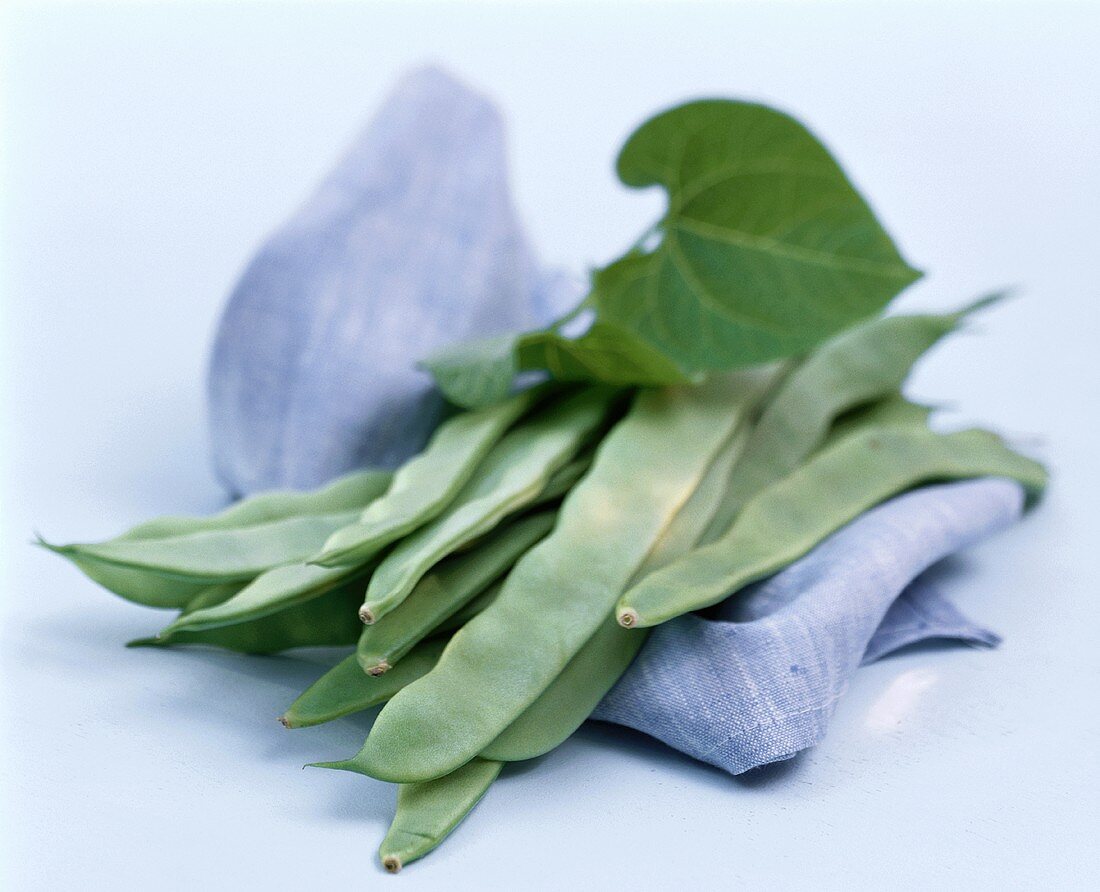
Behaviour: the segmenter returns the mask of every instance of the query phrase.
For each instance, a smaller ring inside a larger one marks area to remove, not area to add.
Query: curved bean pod
[[[569,492],[590,468],[593,460],[594,450],[590,450],[567,464],[553,474],[542,491],[529,507],[535,507],[555,502]]]
[[[480,753],[483,758],[511,761],[530,759],[545,754],[562,743],[579,728],[630,665],[647,638],[645,631],[627,631],[610,614],[599,629],[538,698],[490,744]],[[748,438],[749,428],[747,424],[736,430],[714,460],[694,491],[650,551],[633,581],[639,580],[694,547],[713,515],[723,494],[723,485]]]
[[[822,445],[827,447],[849,435],[869,426],[900,425],[907,426],[926,426],[936,408],[910,401],[897,392],[849,411],[835,420]]]
[[[165,516],[136,526],[110,542],[143,541],[237,529],[299,516],[322,514],[360,509],[385,491],[392,476],[391,472],[370,470],[348,475],[321,489],[310,493],[284,492],[267,493],[246,499],[217,514],[207,517]],[[151,607],[180,609],[207,587],[208,583],[173,575],[165,575],[152,568],[126,566],[97,559],[88,553],[62,552],[87,576],[98,584],[125,599]]]
[[[384,673],[400,660],[419,641],[432,632],[451,615],[463,607],[508,570],[524,552],[549,533],[555,521],[556,513],[551,511],[524,517],[496,531],[474,548],[446,560],[420,579],[412,593],[381,622],[363,627],[357,647],[357,658],[363,672],[375,675]]]
[[[346,524],[357,513],[344,513],[291,517],[229,530],[207,530],[160,538],[115,540],[107,543],[46,546],[61,555],[88,558],[111,565],[153,571],[164,576],[182,577],[186,581],[217,582],[251,578],[275,566],[308,558],[332,531]]]
[[[443,558],[496,527],[506,516],[531,503],[545,490],[553,474],[568,463],[602,425],[621,393],[615,389],[587,388],[546,409],[508,433],[489,454],[444,514],[402,540],[386,555],[371,578],[360,614],[364,622],[373,623],[399,605],[408,595],[422,576]]]
[[[191,613],[221,604],[233,597],[245,587],[246,583],[236,582],[214,584],[204,588],[191,599],[182,610],[182,614]]]
[[[394,474],[387,470],[368,469],[344,475],[321,487],[312,491],[275,490],[244,498],[215,514],[203,517],[172,515],[159,517],[133,527],[121,538],[138,539],[161,538],[205,531],[234,529],[299,516],[360,511],[384,494],[391,485]]]
[[[623,595],[616,610],[620,624],[627,627],[655,625],[680,615],[715,604],[748,583],[767,576],[806,553],[822,539],[879,502],[923,482],[990,475],[1016,478],[1034,493],[1045,485],[1046,473],[1039,464],[1010,450],[996,435],[976,429],[942,436],[920,427],[892,425],[851,434],[825,450],[783,480],[760,493],[747,504],[731,529],[721,538],[654,573]]]
[[[105,589],[131,602],[154,608],[171,609],[182,609],[193,599],[208,588],[210,583],[201,581],[189,581],[182,578],[164,576],[150,570],[119,566],[70,553],[63,555],[88,578]]]
[[[410,460],[397,471],[386,495],[370,505],[356,521],[333,533],[313,561],[324,566],[344,566],[360,563],[386,546],[438,516],[454,499],[492,448],[511,426],[549,392],[544,388],[535,388],[519,394],[497,405],[484,409],[460,413],[439,426],[423,452]]]
[[[473,809],[499,774],[503,766],[500,762],[476,759],[444,777],[422,784],[403,785],[399,788],[395,818],[379,849],[379,857],[388,873],[397,873],[405,865],[424,856],[436,848]]]
[[[127,646],[134,647],[149,646],[202,645],[251,654],[272,654],[299,647],[342,646],[354,645],[362,627],[354,613],[361,594],[361,584],[356,581],[333,590],[313,599],[260,618],[231,625],[208,629],[164,631],[156,637],[131,641]]]
[[[584,645],[546,689],[480,753],[480,757],[508,762],[528,760],[546,754],[564,742],[588,719],[599,703],[626,671],[647,639],[648,630],[626,630],[617,623],[614,616],[608,616],[596,632]]]
[[[759,419],[743,457],[730,475],[723,501],[702,538],[703,545],[728,530],[747,501],[758,492],[790,473],[822,444],[834,419],[851,408],[899,390],[917,359],[958,325],[967,313],[988,303],[987,299],[961,311],[942,315],[908,315],[880,318],[859,325],[821,345],[781,383]]]
[[[418,782],[447,774],[476,756],[527,708],[551,683],[606,620],[621,592],[699,481],[755,399],[752,376],[746,374],[694,388],[671,388],[640,393],[627,415],[601,442],[592,469],[564,500],[555,530],[517,563],[494,602],[457,632],[434,670],[399,693],[384,708],[360,752],[347,763],[372,776],[396,782]]]
[[[446,639],[433,639],[420,644],[410,652],[400,665],[381,678],[364,674],[354,655],[347,657],[323,675],[294,701],[279,720],[286,727],[292,729],[317,725],[377,706],[389,699],[403,687],[427,673],[435,664],[446,643]]]
[[[189,609],[165,629],[166,633],[212,629],[255,620],[317,597],[332,589],[353,579],[360,583],[368,571],[363,569],[325,568],[308,564],[296,563],[273,568],[258,576],[225,601],[198,609]]]

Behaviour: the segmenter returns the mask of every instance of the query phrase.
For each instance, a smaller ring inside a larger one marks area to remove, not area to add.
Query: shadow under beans
[[[714,784],[727,785],[732,777],[726,772],[712,765],[696,760],[641,732],[627,727],[601,721],[589,720],[573,735],[578,741],[595,744],[613,750],[617,750],[626,756],[651,764],[654,770],[664,768],[681,772],[690,771],[694,777]]]

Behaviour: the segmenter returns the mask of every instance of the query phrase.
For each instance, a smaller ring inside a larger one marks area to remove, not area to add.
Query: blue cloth
[[[998,642],[997,636],[966,619],[938,593],[925,571],[939,560],[1018,519],[1025,499],[1019,484],[1004,479],[986,479],[926,487],[898,497],[866,513],[776,575],[729,598],[711,619],[688,614],[656,628],[629,670],[598,707],[593,717],[638,729],[698,759],[736,773],[791,756],[819,742],[829,719],[855,668],[906,645],[932,638],[947,638],[990,647]]]
[[[270,488],[311,488],[343,472],[367,465],[394,467],[418,452],[440,419],[445,404],[416,362],[443,345],[466,338],[526,328],[553,298],[556,276],[543,282],[508,195],[502,119],[492,103],[436,69],[425,69],[408,75],[313,195],[258,251],[230,298],[215,338],[208,376],[210,429],[216,472],[235,496]]]
[[[578,294],[574,280],[538,271],[507,194],[500,116],[487,101],[437,70],[424,70],[407,77],[314,197],[262,248],[231,297],[217,336],[210,371],[210,415],[218,474],[236,494],[274,486],[309,487],[362,464],[394,465],[417,451],[440,416],[442,402],[413,363],[436,346],[476,334],[519,328],[532,319],[544,321],[570,307]],[[856,666],[913,642],[938,637],[991,646],[997,637],[968,621],[941,597],[922,571],[943,557],[1014,520],[1022,510],[1022,490],[1007,480],[986,480],[923,488],[870,511],[776,576],[732,597],[714,617],[683,617],[656,629],[629,671],[601,703],[594,717],[636,728],[686,753],[735,773],[792,755],[820,740],[834,706]]]

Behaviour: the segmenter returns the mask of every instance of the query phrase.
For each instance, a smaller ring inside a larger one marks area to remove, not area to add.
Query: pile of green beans
[[[210,518],[161,518],[101,544],[48,545],[98,583],[135,603],[179,611],[163,631],[132,646],[206,645],[262,655],[310,645],[355,648],[289,706],[279,720],[289,729],[313,726],[382,706],[361,751],[342,761],[316,763],[400,784],[395,819],[380,848],[381,863],[392,872],[429,852],[467,815],[509,762],[536,758],[561,744],[583,723],[632,662],[651,626],[715,603],[799,558],[830,534],[884,499],[926,482],[990,475],[1017,478],[1034,498],[1045,487],[1045,470],[987,431],[936,433],[929,426],[930,409],[907,401],[899,392],[916,360],[966,318],[968,311],[878,318],[847,331],[798,361],[713,376],[703,384],[636,391],[600,386],[542,385],[486,409],[457,414],[440,426],[424,451],[395,472],[359,471],[313,493],[275,493],[254,497]]]

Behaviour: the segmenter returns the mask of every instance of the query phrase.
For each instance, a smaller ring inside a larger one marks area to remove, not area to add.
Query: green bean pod
[[[503,764],[481,759],[475,759],[446,776],[426,783],[402,785],[399,789],[395,817],[379,849],[379,857],[386,871],[395,874],[405,865],[426,855],[439,845],[474,808],[500,773]]]
[[[563,743],[589,717],[600,701],[629,667],[647,638],[647,629],[626,630],[610,617],[607,621],[532,705],[480,754],[484,758],[513,761],[535,758]],[[635,577],[635,583],[690,550],[702,535],[723,496],[723,487],[748,438],[748,427],[736,433],[712,465],[703,481],[651,552]],[[883,423],[925,423],[929,410],[894,395],[852,411],[842,424],[835,424],[828,437],[849,432],[856,424]]]
[[[543,489],[529,507],[534,507],[554,503],[570,491],[589,469],[593,460],[594,450],[586,450],[586,452],[555,472],[551,477]]]
[[[138,525],[107,543],[138,542],[231,531],[303,516],[359,510],[384,492],[392,476],[390,472],[372,470],[352,473],[314,492],[270,492],[247,498],[219,513],[208,517],[165,516]],[[197,595],[209,586],[210,581],[161,572],[158,568],[125,565],[97,558],[79,546],[55,547],[42,542],[46,546],[68,558],[94,582],[125,599],[151,607],[182,609]]]
[[[544,691],[492,741],[481,750],[480,757],[508,762],[528,760],[544,755],[566,741],[590,716],[602,699],[627,670],[645,642],[648,630],[633,631],[622,628],[610,614],[597,630]]]
[[[746,584],[769,575],[805,554],[825,537],[880,502],[921,483],[989,475],[1016,478],[1034,494],[1046,484],[1043,466],[1009,449],[996,435],[976,429],[942,436],[919,426],[888,425],[853,433],[824,450],[792,474],[750,500],[727,534],[642,580],[622,596],[617,607],[618,622],[625,627],[648,627],[717,603]]]
[[[396,472],[391,486],[385,496],[370,505],[354,522],[335,532],[328,538],[314,562],[324,566],[346,566],[361,563],[387,545],[399,539],[438,516],[454,499],[492,448],[513,425],[550,391],[545,388],[535,388],[519,394],[495,406],[458,414],[439,426],[423,452],[409,461]]]
[[[501,528],[471,549],[447,559],[419,580],[412,593],[381,622],[363,627],[357,647],[357,658],[362,671],[375,675],[385,672],[395,664],[419,641],[431,633],[451,615],[467,604],[509,569],[524,552],[549,533],[554,523],[556,512],[548,511],[522,518]]]
[[[613,428],[600,445],[592,469],[564,500],[554,531],[517,562],[494,602],[457,632],[434,670],[395,696],[382,711],[360,753],[343,765],[384,780],[413,783],[445,775],[479,754],[547,688],[608,617],[621,592],[754,403],[761,377],[747,373],[699,386],[641,392],[627,416]]]
[[[194,582],[219,582],[251,578],[273,567],[308,558],[332,531],[345,524],[358,513],[345,511],[340,513],[291,517],[228,530],[208,530],[152,539],[117,539],[107,543],[46,546],[63,555],[89,559],[118,567],[145,570]]]
[[[927,426],[930,416],[936,411],[934,407],[913,402],[905,398],[898,393],[894,393],[848,411],[836,419],[830,429],[822,445],[826,447],[864,427],[889,425]]]
[[[445,619],[429,633],[431,637],[442,635],[460,628],[476,616],[495,600],[503,585],[503,580],[499,580],[491,585],[463,607]]]
[[[310,600],[354,579],[361,583],[369,569],[325,568],[303,563],[296,563],[273,568],[261,574],[228,599],[220,603],[198,609],[189,609],[167,628],[166,632],[207,630],[258,619]]]
[[[319,488],[312,491],[274,490],[247,497],[212,515],[202,517],[180,516],[162,516],[135,526],[125,534],[126,538],[152,539],[201,532],[236,529],[300,516],[360,511],[384,494],[390,486],[394,475],[391,471],[369,469],[346,474]]]
[[[188,602],[181,612],[185,615],[216,606],[232,598],[245,587],[248,583],[236,582],[228,582],[209,585],[201,590]]]
[[[642,631],[629,631],[619,626],[610,613],[603,624],[537,699],[491,743],[480,753],[483,758],[511,761],[530,759],[545,754],[562,743],[579,728],[630,665],[648,636]],[[633,580],[639,580],[694,547],[718,506],[730,469],[740,456],[748,437],[750,425],[742,424],[730,437],[727,443],[716,456],[695,490],[653,546]]]
[[[859,325],[820,346],[779,385],[753,431],[743,458],[731,472],[722,504],[701,539],[704,545],[726,532],[750,497],[790,473],[822,444],[833,421],[846,411],[899,390],[915,363],[927,350],[958,326],[966,314],[996,298],[987,298],[961,311],[939,315],[904,315],[874,319]]]
[[[359,616],[369,625],[397,607],[411,592],[420,578],[443,558],[495,528],[508,515],[532,503],[544,491],[555,472],[567,465],[598,431],[621,394],[612,388],[587,388],[547,408],[506,435],[488,455],[444,514],[396,544],[372,575]]]
[[[323,675],[294,701],[279,720],[286,727],[291,729],[312,726],[331,721],[384,703],[405,686],[428,672],[435,664],[446,643],[446,639],[438,638],[420,643],[392,670],[381,677],[365,675],[354,655],[347,657]]]
[[[197,645],[214,647],[250,654],[272,654],[299,647],[353,646],[362,627],[354,612],[361,596],[361,583],[351,582],[307,601],[259,618],[230,625],[189,631],[171,627],[152,638],[140,639],[127,643],[132,647],[157,647],[181,645]]]
[[[153,571],[120,566],[71,553],[63,555],[88,578],[103,588],[131,602],[154,608],[167,609],[183,609],[191,601],[210,587],[210,583],[202,581],[189,581],[181,577],[164,576]]]

